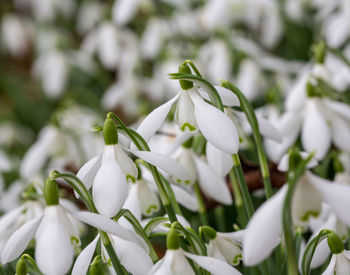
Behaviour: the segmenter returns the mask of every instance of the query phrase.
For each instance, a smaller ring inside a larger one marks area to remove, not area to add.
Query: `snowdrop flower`
[[[225,261],[229,264],[235,266],[239,264],[242,259],[241,243],[244,235],[244,231],[238,231],[229,233],[225,233],[217,232],[212,228],[208,226],[202,226],[201,229],[204,234],[210,239],[209,243],[207,246],[207,252],[208,256],[216,258]]]
[[[84,2],[79,8],[77,19],[76,27],[78,32],[82,35],[86,34],[89,31],[97,24],[102,17],[105,10],[105,6],[99,2]]]
[[[292,201],[292,213],[293,223],[297,226],[305,226],[306,221],[312,216],[318,215],[321,211],[322,201],[326,202],[331,208],[338,219],[346,225],[350,225],[350,216],[346,209],[349,207],[350,186],[343,185],[335,182],[330,182],[314,175],[307,170],[297,183],[294,195]],[[248,224],[243,242],[243,257],[246,265],[249,266],[257,264],[267,257],[280,242],[280,238],[282,231],[282,212],[284,200],[287,192],[287,186],[285,185],[272,197],[261,205],[259,209],[254,214]],[[260,238],[261,234],[264,234],[265,238]]]
[[[43,208],[42,204],[36,201],[31,200],[27,200],[20,206],[15,208],[8,212],[0,218],[0,256],[6,242],[13,233],[24,224],[34,219],[42,216],[43,212]]]
[[[302,144],[305,150],[309,152],[315,151],[315,157],[320,160],[325,156],[333,142],[338,148],[346,152],[350,152],[349,142],[345,142],[350,135],[350,107],[344,103],[318,97],[307,97],[308,92],[307,88],[310,77],[318,77],[326,80],[330,78],[328,71],[322,64],[316,64],[311,74],[307,70],[302,72],[294,87],[288,95],[286,101],[286,105],[287,111],[276,121],[276,126],[283,134],[283,141],[280,145],[273,141],[266,141],[265,143],[268,154],[274,161],[278,161],[285,152],[296,140],[300,132]]]
[[[79,237],[74,226],[69,218],[65,209],[58,205],[58,188],[56,183],[49,178],[45,184],[45,198],[47,206],[44,211],[44,214],[27,222],[13,233],[7,242],[1,254],[1,260],[3,264],[7,263],[17,258],[25,249],[31,240],[35,237],[36,242],[35,249],[35,259],[41,271],[48,275],[65,274],[69,269],[73,261],[74,253],[73,245],[80,245]]]
[[[3,18],[1,24],[2,36],[2,40],[10,54],[16,57],[23,57],[27,53],[30,40],[30,35],[25,24],[25,22],[16,16],[7,14]]]
[[[322,274],[323,275],[337,275],[348,274],[350,271],[350,251],[345,250],[344,247],[342,240],[340,239],[338,235],[334,233],[330,233],[327,237],[328,246],[333,253],[332,257],[326,269]]]
[[[141,39],[140,44],[140,48],[142,56],[149,59],[155,58],[158,54],[162,48],[165,40],[169,31],[167,25],[167,21],[163,20],[159,18],[152,18],[147,24],[146,28],[143,33]]]
[[[138,172],[136,166],[129,156],[125,153],[123,148],[118,143],[118,135],[116,126],[111,118],[106,118],[103,129],[105,142],[105,146],[102,155],[89,160],[79,171],[77,175],[88,189],[92,187],[92,196],[97,209],[100,213],[108,217],[116,215],[123,205],[128,195],[129,188],[126,182],[135,182],[138,177]],[[173,160],[163,155],[151,152],[131,150],[131,153],[137,157],[144,160],[149,163],[161,168],[167,172],[181,179],[186,180],[188,176],[185,169]],[[104,203],[109,200],[108,204]]]
[[[349,27],[349,23],[347,19],[350,15],[350,4],[346,1],[342,0],[340,1],[335,1],[340,3],[339,11],[330,16],[324,21],[323,26],[323,32],[326,38],[327,43],[331,46],[336,48],[341,47],[346,40],[350,36]]]
[[[135,15],[138,9],[140,4],[140,0],[115,0],[112,10],[112,15],[114,22],[118,25],[124,25],[130,22]]]
[[[141,275],[147,273],[152,266],[152,260],[148,254],[148,250],[145,250],[145,248],[132,240],[133,236],[130,232],[119,225],[111,221],[113,225],[114,230],[118,235],[109,234],[112,244],[122,264],[127,270],[133,274],[137,275]],[[96,249],[96,246],[100,238],[99,234],[92,242],[85,247],[78,257],[73,267],[72,275],[86,274],[93,256]],[[108,263],[109,257],[101,240],[102,253],[103,259]],[[111,269],[112,274],[114,274],[114,270]],[[128,235],[128,238],[122,238]],[[113,230],[111,226],[109,230]]]
[[[57,99],[64,91],[67,83],[68,77],[68,66],[66,58],[63,53],[56,50],[51,50],[39,56],[39,58],[34,62],[33,72],[35,76],[41,79],[43,88],[47,96],[52,99]]]
[[[161,126],[174,103],[178,100],[175,114],[175,118],[181,130],[184,131],[194,132],[199,129],[206,139],[216,147],[221,150],[231,154],[237,153],[239,145],[237,130],[233,122],[222,112],[220,110],[205,102],[191,82],[187,81],[181,81],[182,90],[177,95],[167,102],[154,110],[145,118],[137,129],[137,132],[142,135],[145,140],[149,141],[152,136]],[[190,73],[188,66],[184,64],[180,66],[180,71]],[[235,96],[231,93],[228,98],[228,101],[232,102],[237,100]]]
[[[167,235],[167,249],[165,256],[161,260],[156,263],[148,273],[148,275],[178,274],[183,274],[194,275],[195,273],[186,258],[186,257],[192,260],[192,261],[213,274],[214,275],[229,275],[241,274],[240,272],[225,262],[212,257],[205,256],[201,256],[186,252],[182,250],[179,246],[179,237],[175,229],[170,229]]]
[[[206,74],[210,80],[217,83],[221,79],[230,79],[232,69],[230,60],[231,60],[230,52],[227,46],[224,41],[220,40],[215,40],[208,43],[204,44],[201,48],[199,52],[199,60],[202,64],[201,68],[202,67],[206,70]],[[222,18],[222,16],[219,17]]]
[[[123,206],[124,209],[129,209],[134,215],[136,217],[140,220],[142,215],[146,216],[150,216],[156,212],[160,210],[160,204],[156,189],[153,188],[152,183],[145,179],[139,178],[136,183],[131,185],[128,196]]]

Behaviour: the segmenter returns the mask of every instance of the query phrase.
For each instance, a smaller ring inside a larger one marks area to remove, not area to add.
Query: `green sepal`
[[[344,250],[344,245],[341,239],[336,233],[332,232],[333,233],[329,233],[327,237],[327,242],[329,247],[333,254],[338,254],[343,252]]]
[[[16,266],[16,274],[19,275],[27,275],[28,273],[27,266],[24,259],[22,258],[21,258],[17,261]]]
[[[191,81],[185,80],[179,80],[180,85],[183,90],[187,90],[192,88],[193,87],[193,83]],[[191,71],[189,67],[184,63],[179,66],[178,73],[189,74],[191,74]]]
[[[179,249],[180,243],[180,238],[176,230],[177,229],[171,228],[170,229],[167,234],[167,248],[170,249],[175,250]]]
[[[324,41],[322,41],[315,45],[314,50],[314,54],[316,62],[322,64],[324,63],[326,52],[326,43],[325,45]]]
[[[201,226],[201,232],[204,233],[205,236],[211,240],[215,239],[217,235],[216,230],[209,226]]]
[[[112,118],[108,117],[107,117],[104,123],[103,128],[103,132],[104,140],[106,145],[113,145],[118,144],[118,134],[117,127]]]
[[[58,205],[59,201],[59,190],[58,186],[56,182],[50,178],[48,178],[45,183],[44,188],[44,196],[47,206],[56,205]]]

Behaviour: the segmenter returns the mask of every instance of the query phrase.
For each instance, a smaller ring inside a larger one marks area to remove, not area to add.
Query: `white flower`
[[[346,250],[345,250],[341,253],[337,254],[333,254],[331,260],[328,265],[327,269],[321,274],[324,275],[342,275],[349,274],[350,272],[350,251]]]
[[[141,275],[147,273],[152,266],[152,261],[147,251],[143,247],[131,240],[126,240],[123,238],[115,235],[109,234],[112,244],[122,264],[127,270],[133,274],[137,275]],[[95,251],[99,236],[97,236],[92,242],[85,247],[78,257],[73,267],[72,275],[86,274]],[[108,263],[109,257],[101,241],[103,259]],[[112,274],[114,274],[114,270],[111,270]]]
[[[216,237],[210,240],[207,248],[207,252],[208,256],[216,258],[227,262],[232,265],[238,265],[242,258],[241,243],[244,235],[244,231],[239,231],[235,232],[227,233],[216,232]]]
[[[188,275],[195,274],[191,266],[187,260],[186,257],[190,259],[201,267],[205,269],[210,272],[214,275],[235,275],[241,274],[239,271],[229,265],[225,262],[212,257],[195,255],[184,251],[181,249],[168,249],[164,257],[160,261],[156,263],[153,267],[148,273],[148,275],[178,274],[184,274]]]
[[[33,219],[26,223],[14,232],[6,243],[1,255],[1,260],[3,264],[7,263],[17,258],[25,249],[34,237],[36,241],[35,256],[36,261],[41,271],[49,275],[58,275],[67,273],[73,261],[74,251],[73,244],[80,244],[79,237],[74,226],[70,220],[65,210],[60,205],[52,205],[45,208],[43,215]]]
[[[135,183],[138,175],[137,169],[134,163],[119,144],[115,144],[113,145],[105,145],[104,151],[102,156],[98,156],[90,160],[79,170],[77,175],[88,189],[92,187],[92,194],[96,207],[100,213],[109,217],[114,216],[122,207],[128,195],[128,190],[127,181]],[[158,167],[182,180],[187,180],[188,176],[185,169],[175,161],[163,155],[157,153],[146,151],[131,151],[133,155],[134,155],[145,161]]]
[[[16,16],[7,14],[3,18],[1,23],[2,36],[2,40],[5,46],[8,51],[12,55],[16,57],[23,57],[27,53],[29,44],[30,35],[27,29],[25,22]]]
[[[68,76],[68,64],[65,56],[62,52],[53,49],[39,56],[34,65],[33,70],[34,75],[40,79],[41,79],[43,88],[46,94],[49,98],[56,99],[61,96],[64,91],[67,84]]]
[[[316,176],[311,173],[306,171],[297,184],[295,192],[292,201],[292,216],[294,225],[304,226],[310,215],[316,215],[320,212],[322,200],[328,204],[336,216],[346,225],[350,225],[350,216],[347,210],[350,206],[350,202],[348,199],[350,195],[350,186],[348,186],[333,182],[333,183]],[[261,205],[259,209],[254,214],[248,224],[243,242],[243,256],[245,264],[248,266],[257,264],[267,257],[279,243],[281,239],[282,227],[282,213],[283,205],[287,189],[286,184],[272,197]],[[263,233],[264,238],[260,238]],[[306,195],[307,199],[304,198]]]
[[[199,129],[207,140],[219,149],[226,152],[226,153],[233,154],[237,153],[239,145],[237,130],[234,124],[223,112],[204,101],[195,88],[192,88],[188,90],[181,90],[177,95],[167,102],[154,110],[144,119],[136,131],[141,134],[146,141],[149,141],[152,136],[160,127],[163,123],[173,104],[178,100],[176,115],[176,119],[181,130],[193,132]],[[230,99],[236,97],[232,92]],[[218,90],[219,94],[222,90]]]

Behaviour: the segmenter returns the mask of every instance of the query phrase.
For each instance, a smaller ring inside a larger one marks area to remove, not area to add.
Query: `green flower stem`
[[[167,192],[174,210],[175,210],[176,214],[182,215],[182,212],[177,201],[175,197],[175,195],[168,180],[160,173],[159,174]]]
[[[23,254],[21,257],[21,259],[25,260],[28,265],[29,269],[35,270],[35,272],[40,274],[40,275],[42,274],[35,261],[29,254]]]
[[[234,168],[242,194],[243,201],[248,219],[250,219],[254,212],[254,209],[252,201],[249,192],[244,176],[242,168],[238,154],[233,154],[232,157],[234,165]]]
[[[156,253],[152,244],[148,238],[144,230],[139,222],[135,216],[127,209],[121,209],[118,214],[114,218],[116,221],[122,216],[126,218],[133,227],[136,233],[141,236],[147,245],[150,251],[150,257],[152,258],[153,262],[155,262],[159,260],[157,253]]]
[[[291,207],[292,197],[299,178],[303,173],[305,169],[307,164],[313,156],[311,153],[307,159],[299,161],[298,163],[293,163],[293,151],[291,151],[290,155],[289,165],[289,169],[287,178],[288,188],[283,207],[283,213],[282,217],[284,237],[285,241],[285,245],[288,257],[287,262],[287,269],[288,275],[298,275],[298,264],[297,255],[295,247],[293,228],[291,213]]]
[[[190,65],[192,69],[193,69],[197,76],[202,77],[202,76],[197,68],[191,60],[185,60],[184,63]]]
[[[156,167],[150,164],[148,164],[154,178],[163,206],[167,213],[171,222],[177,221],[176,212],[173,206],[176,202],[175,196],[170,199],[160,175]],[[114,119],[120,127],[129,137],[139,150],[144,151],[151,151],[146,141],[135,131],[130,129],[122,122],[118,116],[111,112],[107,114],[107,117]]]
[[[104,232],[99,230],[100,235],[104,246],[106,249],[113,266],[114,270],[115,270],[117,275],[126,275],[129,273],[126,273],[117,255],[116,254],[112,244],[107,234],[107,233]]]
[[[194,189],[198,203],[199,207],[199,212],[201,223],[201,225],[208,225],[209,223],[206,211],[206,207],[204,202],[203,197],[200,190],[198,182],[196,181],[194,184]]]
[[[73,174],[69,173],[60,173],[54,170],[50,173],[50,177],[52,177],[55,179],[62,178],[77,192],[84,202],[87,208],[92,212],[99,214],[93,202],[91,195],[79,178]],[[126,274],[115,251],[107,234],[99,229],[100,236],[104,244],[117,275],[122,275]]]
[[[237,178],[237,177],[234,170],[233,169],[229,172],[229,176],[232,187],[234,197],[234,201],[235,207],[237,211],[239,216],[241,219],[244,226],[248,223],[248,217],[246,212],[244,209],[242,195]]]
[[[251,105],[247,99],[241,91],[237,87],[226,81],[222,81],[222,86],[230,90],[238,97],[240,102],[241,108],[245,114],[251,126],[258,153],[259,162],[263,180],[266,197],[267,199],[271,197],[273,193],[270,180],[270,176],[267,159],[265,154],[261,136],[260,134],[258,122],[253,109]]]

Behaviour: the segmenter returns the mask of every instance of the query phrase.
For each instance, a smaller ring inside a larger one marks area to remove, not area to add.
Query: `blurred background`
[[[60,168],[75,172],[84,163],[100,151],[102,144],[101,137],[89,129],[102,123],[106,112],[114,111],[128,124],[135,123],[157,106],[172,97],[180,88],[177,82],[168,78],[169,73],[176,72],[179,65],[186,59],[190,59],[197,65],[203,76],[214,84],[219,84],[221,79],[233,81],[253,103],[255,108],[274,106],[273,111],[276,117],[283,111],[283,99],[290,89],[295,86],[299,74],[313,63],[313,45],[321,40],[350,57],[349,37],[350,31],[350,1],[344,0],[178,0],[10,0],[0,2],[0,188],[0,211],[6,211],[18,203],[18,195],[28,183],[40,182],[52,168]],[[328,67],[342,74],[343,80],[332,79],[333,85],[342,90],[348,90],[349,69],[340,61],[332,59]]]

